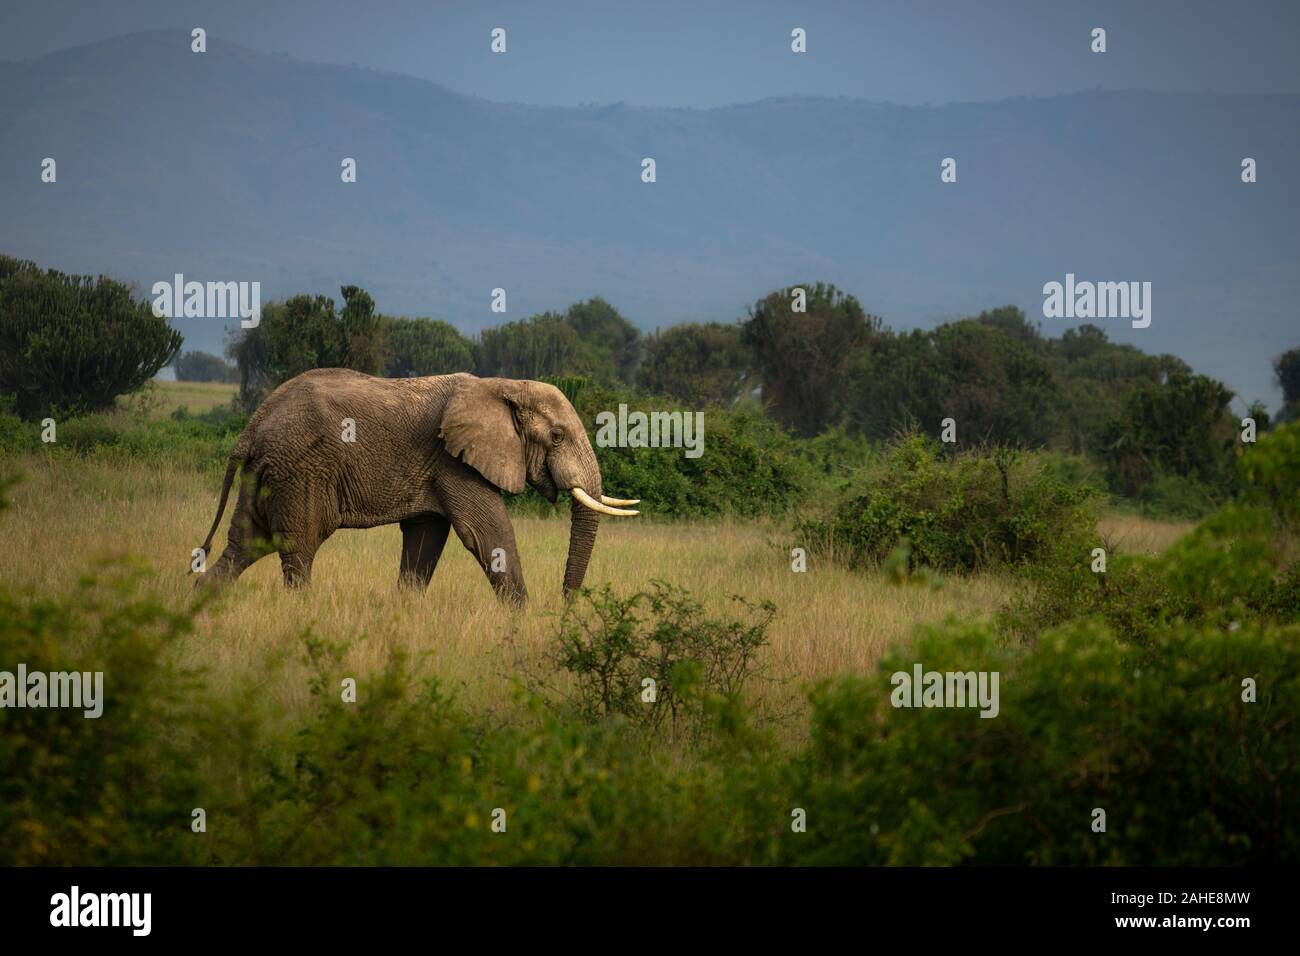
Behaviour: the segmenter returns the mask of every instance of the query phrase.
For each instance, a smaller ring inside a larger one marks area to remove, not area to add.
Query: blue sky
[[[334,0],[95,0],[44,0],[0,5],[0,59],[23,59],[129,32],[203,25],[210,34],[255,49],[329,63],[351,63],[420,77],[486,99],[553,105],[622,101],[640,105],[704,107],[792,94],[840,95],[913,104],[1039,96],[1093,89],[1217,90],[1226,92],[1300,93],[1294,46],[1300,31],[1300,3],[1295,0],[1104,0],[1086,3],[1073,0],[895,0],[891,2],[789,2],[714,0],[525,0],[521,2],[402,2]],[[809,31],[809,56],[787,56],[790,30],[797,25]],[[498,25],[508,30],[509,56],[489,54],[489,31]],[[1089,33],[1096,25],[1107,29],[1109,50],[1105,57],[1089,54]]]

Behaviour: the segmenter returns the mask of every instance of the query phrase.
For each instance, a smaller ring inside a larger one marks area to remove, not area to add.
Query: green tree
[[[1047,445],[1057,432],[1061,400],[1043,341],[1017,308],[1008,307],[923,332],[876,335],[854,358],[848,377],[848,423],[856,430],[874,439],[883,439],[915,427],[936,436],[945,418],[955,419],[959,440],[1023,446]]]
[[[1283,406],[1277,417],[1278,422],[1300,420],[1300,348],[1293,348],[1277,357],[1273,362],[1275,378],[1283,394]]]
[[[664,395],[694,406],[707,404],[729,405],[741,396],[753,362],[753,357],[743,340],[741,328],[737,325],[724,325],[717,323],[686,323],[671,327],[648,338],[645,343],[645,356],[638,373],[638,388],[655,395]]]
[[[1085,324],[1065,332],[1061,338],[1047,341],[1049,357],[1061,392],[1059,448],[1078,454],[1083,454],[1096,448],[1108,423],[1120,415],[1125,398],[1136,385],[1158,385],[1172,374],[1191,374],[1191,368],[1173,355],[1150,355],[1131,345],[1122,345],[1110,342],[1104,330],[1095,325]]]
[[[609,367],[601,362],[601,354],[594,344],[586,343],[564,316],[548,312],[530,318],[483,330],[476,348],[476,364],[479,375],[527,379],[537,379],[549,376],[582,375],[604,381],[609,372]]]
[[[1125,397],[1120,415],[1109,423],[1102,433],[1098,451],[1112,489],[1124,495],[1138,495],[1161,474],[1194,480],[1223,495],[1231,491],[1235,484],[1236,467],[1237,423],[1228,406],[1234,393],[1220,382],[1205,376],[1176,373],[1162,383],[1138,385]]]
[[[52,414],[71,416],[111,407],[117,396],[137,390],[175,357],[183,338],[163,317],[155,316],[148,301],[135,298],[127,285],[107,277],[73,276],[53,270],[41,271],[34,263],[0,255],[0,394],[12,396],[13,408],[22,418],[37,419]]]
[[[390,377],[425,376],[475,370],[472,343],[447,322],[439,320],[384,317],[385,348],[384,375]]]
[[[612,376],[623,382],[631,382],[640,357],[640,333],[636,326],[621,315],[616,308],[599,296],[570,306],[564,318],[590,350],[607,355],[611,368],[601,377],[608,382]]]
[[[976,322],[998,330],[1032,351],[1039,352],[1043,351],[1047,342],[1042,336],[1040,328],[1029,323],[1023,311],[1019,307],[1008,305],[984,311],[975,318]]]
[[[845,405],[844,377],[853,354],[880,333],[880,319],[867,314],[853,296],[843,293],[831,284],[820,283],[785,288],[767,295],[750,308],[742,330],[745,344],[752,349],[762,382],[763,400],[776,419],[802,436],[813,436],[838,421]],[[795,311],[797,289],[804,290],[806,311]]]

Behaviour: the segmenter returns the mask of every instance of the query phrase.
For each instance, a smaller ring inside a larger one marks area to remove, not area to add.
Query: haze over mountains
[[[1042,319],[1043,283],[1065,279],[1152,282],[1152,324],[1136,331],[1123,319],[1097,320],[1115,339],[1178,355],[1250,398],[1277,403],[1269,361],[1300,342],[1300,185],[1300,96],[1114,91],[934,107],[904,107],[852,99],[790,97],[710,110],[525,106],[487,102],[411,78],[254,52],[209,36],[207,54],[192,54],[187,32],[167,31],[129,35],[0,68],[0,251],[71,272],[104,272],[149,286],[178,272],[198,280],[261,280],[263,301],[303,291],[336,296],[342,283],[363,285],[383,312],[446,318],[467,332],[601,294],[646,330],[684,320],[732,321],[765,292],[796,281],[833,281],[894,327],[926,326],[1004,303],[1018,304],[1054,336],[1077,321]],[[225,331],[220,320],[178,320],[188,347],[219,351]],[[489,311],[494,286],[508,290],[508,314]],[[940,160],[957,158],[958,182],[940,183]],[[40,182],[41,159],[57,159],[58,183]],[[357,159],[358,183],[340,182],[342,158]],[[1259,182],[1241,183],[1241,160],[1257,159]],[[641,182],[642,157],[656,159],[658,182]]]

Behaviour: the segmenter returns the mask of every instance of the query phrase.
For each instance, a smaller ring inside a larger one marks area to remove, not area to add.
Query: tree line
[[[1097,461],[1112,492],[1135,497],[1156,486],[1191,514],[1234,492],[1242,417],[1252,417],[1259,433],[1268,429],[1272,417],[1259,402],[1234,415],[1231,390],[1170,354],[1151,355],[1131,345],[1115,343],[1097,325],[1085,324],[1051,337],[1014,305],[993,309],[927,330],[896,331],[865,311],[856,298],[826,283],[808,283],[775,290],[758,300],[734,323],[685,323],[647,335],[600,297],[484,330],[473,340],[445,322],[378,315],[369,296],[354,287],[344,288],[341,311],[328,298],[299,296],[269,307],[260,326],[240,334],[229,351],[239,367],[243,402],[252,409],[273,385],[309,368],[336,365],[389,376],[475,372],[479,375],[530,378],[572,376],[697,408],[755,403],[797,438],[811,438],[836,430],[878,442],[912,430],[938,436],[951,419],[960,443],[1048,449]],[[1274,371],[1285,397],[1280,419],[1294,418],[1300,406],[1300,348],[1276,359]]]
[[[1232,391],[1171,354],[1153,355],[1109,340],[1104,329],[1087,323],[1050,337],[1013,305],[921,330],[893,330],[852,296],[825,282],[790,285],[766,294],[734,322],[687,323],[646,334],[601,297],[485,329],[472,339],[446,321],[381,314],[369,293],[357,286],[343,286],[339,298],[301,294],[265,306],[258,326],[236,333],[225,350],[232,365],[204,352],[180,353],[181,337],[127,286],[112,279],[71,276],[0,256],[0,389],[19,415],[77,414],[104,408],[173,362],[178,379],[238,380],[240,405],[249,412],[278,384],[313,367],[345,367],[393,378],[468,371],[487,376],[530,378],[572,377],[689,407],[755,405],[799,439],[838,431],[875,442],[914,430],[937,436],[951,418],[960,443],[1050,449],[1099,462],[1112,491],[1132,496],[1163,482],[1171,495],[1221,497],[1232,492],[1242,416],[1231,411]],[[1276,417],[1256,402],[1246,410],[1259,431],[1300,414],[1300,347],[1277,357],[1273,370],[1285,401]]]

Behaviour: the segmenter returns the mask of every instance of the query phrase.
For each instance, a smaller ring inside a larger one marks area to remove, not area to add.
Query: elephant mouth
[[[536,490],[553,505],[557,500],[559,491],[558,486],[548,468],[543,467],[539,476],[530,482]]]

